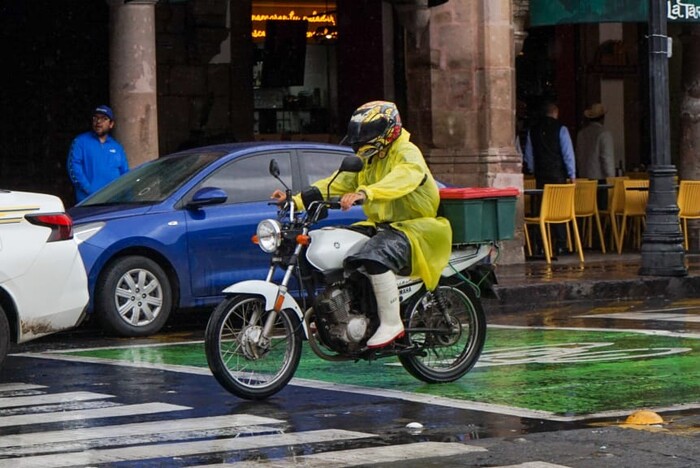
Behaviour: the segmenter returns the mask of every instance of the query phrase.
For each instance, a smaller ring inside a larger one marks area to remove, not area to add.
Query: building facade
[[[435,176],[447,182],[468,186],[522,187],[522,158],[516,146],[516,103],[554,96],[559,100],[564,123],[575,136],[585,108],[594,102],[603,102],[610,111],[606,124],[614,131],[618,162],[626,171],[648,165],[646,103],[645,25],[636,17],[601,19],[600,14],[625,12],[630,0],[574,2],[533,0],[332,0],[109,0],[97,3],[91,0],[7,0],[0,11],[4,63],[16,63],[7,86],[0,91],[2,102],[0,140],[0,185],[10,188],[53,192],[73,204],[64,164],[71,138],[87,128],[90,110],[98,103],[110,103],[117,114],[116,137],[124,144],[132,166],[183,148],[224,141],[259,139],[302,139],[338,142],[353,108],[371,99],[395,100],[414,141],[421,147]],[[684,177],[700,178],[700,157],[697,153],[698,115],[695,89],[700,67],[698,30],[690,21],[670,25],[674,43],[670,77],[673,156]],[[501,262],[523,261],[522,238],[519,231],[514,241],[506,242]],[[533,19],[556,18],[555,24],[533,24]],[[522,202],[518,203],[516,230],[522,225]],[[573,11],[572,5],[587,5],[591,8]],[[615,2],[616,11],[599,10]]]

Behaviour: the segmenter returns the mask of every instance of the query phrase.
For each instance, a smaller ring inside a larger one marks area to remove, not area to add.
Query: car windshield
[[[79,206],[86,206],[122,204],[151,204],[163,201],[201,169],[216,160],[225,153],[219,152],[199,152],[161,158],[144,164],[125,174],[84,201]]]

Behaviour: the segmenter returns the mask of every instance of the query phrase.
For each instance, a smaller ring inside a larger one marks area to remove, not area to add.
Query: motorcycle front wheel
[[[205,350],[209,367],[218,382],[230,392],[241,398],[252,400],[259,400],[267,398],[283,389],[292,378],[300,362],[302,342],[301,326],[297,316],[287,311],[278,312],[268,340],[262,337],[262,330],[270,313],[265,308],[265,300],[258,296],[237,295],[225,299],[213,312],[208,322],[205,334]]]
[[[412,375],[418,379],[428,383],[443,383],[455,381],[467,373],[474,366],[481,354],[486,336],[486,321],[481,302],[470,288],[461,289],[451,286],[441,285],[432,293],[426,292],[407,307],[408,328],[405,338],[409,346],[416,347],[418,351],[414,354],[399,355],[399,359],[404,368]],[[437,301],[442,301],[446,315],[441,311]]]

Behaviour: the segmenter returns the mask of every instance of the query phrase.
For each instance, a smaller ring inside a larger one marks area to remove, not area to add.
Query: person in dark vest
[[[558,119],[559,109],[555,102],[545,102],[543,109],[543,116],[530,129],[527,136],[524,153],[524,162],[528,171],[534,174],[536,181],[537,188],[543,188],[545,184],[554,184],[575,183],[576,173],[575,159],[572,141],[568,130]],[[553,249],[554,255],[563,253],[566,245],[566,236],[564,224],[558,224],[553,226],[555,233],[555,245]]]

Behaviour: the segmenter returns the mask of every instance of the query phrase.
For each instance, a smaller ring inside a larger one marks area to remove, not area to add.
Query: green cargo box
[[[515,228],[516,198],[519,193],[518,189],[514,188],[499,189],[493,188],[447,188],[440,190],[441,198],[439,213],[450,221],[453,233],[453,243],[479,243],[513,239]]]

